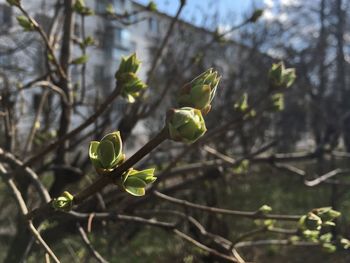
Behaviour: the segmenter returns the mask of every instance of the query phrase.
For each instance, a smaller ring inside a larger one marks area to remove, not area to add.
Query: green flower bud
[[[211,105],[210,105],[215,95],[217,87],[219,83],[221,77],[219,76],[217,71],[215,71],[211,68],[201,74],[194,79],[190,82],[183,86],[178,95],[177,100],[180,106],[191,107],[201,110],[205,114],[210,111]]]
[[[141,63],[137,58],[136,55],[136,53],[134,53],[128,57],[122,57],[122,59],[119,68],[115,74],[115,78],[118,80],[121,76],[121,74],[126,73],[137,73],[138,69],[139,70]]]
[[[14,6],[20,6],[21,2],[20,0],[6,0],[9,5]]]
[[[26,31],[33,31],[34,29],[35,28],[33,23],[26,17],[21,15],[22,16],[17,16],[16,18],[21,27]]]
[[[262,9],[256,9],[253,13],[251,17],[250,17],[248,21],[254,23],[263,15],[264,10]]]
[[[307,229],[302,232],[303,237],[308,240],[311,241],[317,242],[319,234],[319,231],[315,230],[309,230]]]
[[[62,195],[58,197],[53,199],[52,203],[52,207],[56,210],[69,212],[67,211],[70,211],[72,209],[74,196],[69,193],[69,192],[66,191],[62,193]]]
[[[80,64],[84,64],[87,63],[89,59],[88,55],[83,55],[74,59],[69,63],[73,64],[78,65]]]
[[[319,208],[312,210],[313,213],[320,217],[323,223],[329,225],[329,223],[331,223],[330,225],[334,225],[334,223],[330,221],[332,221],[337,218],[341,215],[341,213],[337,211],[332,209],[332,207],[321,207],[323,208]]]
[[[179,141],[189,143],[193,143],[203,135],[207,131],[204,120],[200,110],[188,107],[184,107],[179,109],[173,109],[168,112],[166,121],[169,132],[170,138],[175,141]]]
[[[314,231],[315,230],[320,230],[322,225],[322,221],[320,217],[311,212],[308,213],[308,214],[301,217],[299,221],[299,225],[300,225],[302,229],[310,230]]]
[[[113,4],[109,4],[106,6],[106,10],[107,14],[111,15],[115,14],[115,10]]]
[[[83,0],[76,0],[74,6],[73,5],[73,10],[81,15],[87,16],[92,15],[94,14],[93,10],[85,5],[85,1]]]
[[[350,247],[350,240],[349,240],[345,238],[341,238],[340,241],[341,246],[345,249],[349,249]]]
[[[333,237],[331,233],[326,233],[322,235],[319,237],[319,239],[321,243],[327,243],[332,241],[332,237]]]
[[[147,4],[147,9],[150,11],[154,12],[157,11],[157,6],[155,2],[154,1],[150,1],[148,5]]]
[[[272,208],[271,207],[267,205],[265,205],[261,206],[258,210],[258,212],[259,212],[263,214],[267,214],[271,212],[272,210]]]
[[[269,72],[269,81],[272,88],[287,88],[291,86],[294,82],[296,77],[295,70],[294,68],[288,68],[286,69],[283,62],[280,62],[276,64],[273,64]]]
[[[122,82],[122,88],[121,95],[125,98],[131,103],[135,102],[135,99],[140,96],[140,92],[146,89],[147,85],[138,78],[135,73],[124,73],[121,78]]]
[[[156,179],[154,175],[154,173],[155,169],[148,169],[140,171],[132,168],[126,172],[122,175],[121,180],[118,184],[120,185],[122,189],[123,189],[130,194],[136,196],[141,196],[145,195],[145,187],[149,184],[153,183]]]
[[[87,46],[91,46],[95,44],[95,39],[91,36],[86,37],[83,41],[82,46],[87,47]]]
[[[112,170],[118,165],[124,161],[125,156],[122,152],[122,142],[119,131],[115,131],[117,132],[110,133],[104,136],[100,142],[96,141],[93,141],[90,143],[89,154],[90,159],[95,168],[99,172],[103,172],[107,170]]]
[[[322,248],[325,252],[329,253],[333,253],[336,252],[336,248],[337,250],[336,246],[331,243],[324,243],[322,244]]]
[[[248,100],[248,94],[245,92],[239,100],[239,101],[234,104],[234,109],[237,111],[245,112],[249,107]]]
[[[285,110],[284,109],[284,94],[282,93],[276,93],[271,96],[271,99],[273,104],[274,110],[279,111]]]
[[[141,63],[136,57],[135,53],[128,57],[123,57],[118,70],[115,74],[115,79],[116,77],[117,82],[121,87],[121,95],[127,99],[131,103],[135,102],[135,98],[140,96],[141,92],[147,88],[146,84],[138,78],[136,74],[140,67]]]

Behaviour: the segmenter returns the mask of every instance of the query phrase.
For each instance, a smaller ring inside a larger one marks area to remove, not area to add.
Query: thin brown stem
[[[170,202],[175,204],[183,206],[200,210],[205,211],[210,213],[223,214],[234,216],[238,216],[250,218],[255,219],[259,218],[266,219],[272,219],[290,221],[297,221],[299,220],[301,216],[297,215],[285,215],[269,214],[265,214],[259,213],[255,211],[253,212],[232,210],[219,208],[196,204],[188,201],[172,197],[169,196],[164,194],[157,191],[153,191],[153,194],[162,199]]]
[[[56,57],[53,49],[47,36],[45,32],[42,28],[29,14],[20,4],[18,7],[23,14],[33,25],[36,31],[39,33],[42,38],[49,53],[52,58],[52,61],[53,63],[56,67],[58,71],[61,78],[66,79],[67,77],[64,70],[63,69],[58,61]]]
[[[120,89],[116,88],[106,99],[97,109],[92,115],[76,128],[64,135],[62,137],[51,143],[45,148],[40,151],[34,156],[33,156],[26,161],[24,165],[29,166],[40,160],[47,154],[63,143],[65,141],[80,133],[82,131],[95,121],[110,105],[114,100],[120,93]]]

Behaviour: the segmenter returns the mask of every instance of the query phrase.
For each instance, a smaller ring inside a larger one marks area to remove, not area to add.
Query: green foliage
[[[234,109],[237,111],[245,112],[248,108],[249,107],[248,100],[248,94],[245,92],[244,92],[240,99],[234,104]]]
[[[89,58],[88,55],[83,55],[79,57],[72,60],[71,63],[71,64],[80,65],[78,64],[83,64],[87,63]]]
[[[169,131],[170,138],[175,141],[179,141],[187,143],[192,143],[199,139],[207,130],[205,124],[202,114],[200,110],[188,107],[184,107],[179,109],[173,109],[168,112],[167,117],[166,123]]]
[[[73,201],[74,197],[68,192],[66,191],[62,193],[62,195],[52,200],[52,206],[55,210],[66,211],[70,211],[73,205]]]
[[[122,57],[122,59],[119,68],[115,74],[115,79],[116,77],[117,82],[121,87],[121,95],[125,98],[131,103],[135,102],[135,101],[147,87],[147,86],[144,82],[140,80],[136,74],[140,67],[141,63],[137,58],[135,53],[127,57]]]
[[[100,142],[96,141],[91,141],[89,149],[89,156],[92,163],[98,173],[102,173],[107,171],[112,170],[118,165],[124,161],[125,156],[122,152],[122,142],[119,131],[115,131],[117,132],[110,133],[106,135],[102,138]]]
[[[212,101],[215,95],[217,87],[221,78],[217,72],[210,68],[204,72],[182,87],[179,92],[177,99],[178,104],[182,107],[192,107],[201,110],[203,114],[207,114],[210,110],[211,106],[210,104]]]
[[[246,160],[242,160],[237,166],[233,168],[233,172],[239,174],[247,173],[249,169],[249,164],[250,164],[249,160],[245,159]]]
[[[273,109],[277,111],[281,111],[284,110],[285,105],[284,104],[284,94],[282,93],[276,93],[272,95],[271,96],[272,103],[273,105]]]
[[[296,78],[295,69],[293,68],[285,68],[284,64],[282,61],[280,62],[272,65],[272,66],[269,72],[269,78],[270,86],[275,89],[280,88],[289,88],[294,82]]]
[[[302,229],[314,231],[316,230],[320,230],[322,226],[322,221],[320,217],[311,212],[310,212],[307,214],[302,216],[299,221],[299,224]]]
[[[115,10],[113,4],[110,4],[110,3],[106,6],[106,10],[107,14],[111,15],[115,14]]]
[[[80,42],[80,46],[82,49],[95,44],[95,39],[91,36],[89,36],[85,38],[82,42],[81,44]]]
[[[345,249],[350,249],[350,240],[349,240],[345,238],[341,238],[340,241],[341,246]]]
[[[89,16],[94,14],[93,10],[91,8],[87,7],[84,0],[76,0],[73,7],[73,10],[79,14],[85,16]]]
[[[155,169],[148,169],[140,171],[132,168],[125,172],[122,177],[120,184],[125,191],[132,195],[137,196],[141,196],[145,195],[145,187],[149,184],[153,183],[156,179],[154,175],[154,173]]]
[[[150,1],[147,6],[146,8],[150,11],[153,12],[157,11],[157,6],[155,2],[154,1]]]
[[[311,211],[321,218],[323,225],[329,225],[333,226],[335,225],[333,221],[335,219],[342,215],[341,214],[341,213],[337,211],[332,209],[332,207],[324,207],[320,208],[317,208]]]
[[[272,208],[271,207],[267,205],[265,205],[261,206],[258,210],[259,212],[263,214],[267,214],[271,212],[272,210]]]
[[[34,24],[25,16],[21,15],[19,16],[16,17],[16,18],[21,27],[26,31],[33,31],[35,28]]]
[[[257,22],[262,15],[263,15],[264,11],[263,9],[256,9],[253,13],[251,17],[248,20],[248,21],[253,23]]]

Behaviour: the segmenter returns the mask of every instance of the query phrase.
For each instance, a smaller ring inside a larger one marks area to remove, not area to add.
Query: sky
[[[261,7],[263,3],[263,0],[187,0],[186,5],[182,13],[181,18],[187,21],[195,24],[199,26],[207,26],[202,14],[209,14],[214,15],[216,12],[222,21],[217,22],[224,24],[229,22],[239,22],[243,15],[247,13],[251,9],[252,5],[259,6]],[[179,0],[153,0],[157,5],[159,11],[164,12],[170,15],[174,15],[176,12],[179,5]],[[139,2],[146,5],[150,0],[136,0]]]

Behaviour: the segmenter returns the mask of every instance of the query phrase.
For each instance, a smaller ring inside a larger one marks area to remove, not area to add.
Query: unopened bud
[[[311,212],[308,213],[308,214],[301,217],[299,221],[299,225],[300,225],[302,229],[312,230],[320,230],[322,225],[322,221],[320,217]]]
[[[147,9],[150,11],[154,12],[157,11],[157,6],[155,2],[154,1],[150,1],[148,5],[147,4]]]
[[[271,207],[267,205],[264,205],[260,207],[258,211],[259,212],[263,214],[267,214],[271,212],[272,210],[272,208]]]
[[[253,13],[251,17],[249,18],[249,22],[255,23],[263,14],[264,10],[262,9],[256,9]]]
[[[332,207],[324,207],[320,208],[317,208],[312,210],[313,213],[320,217],[323,223],[328,223],[332,221],[337,218],[341,215],[341,213],[337,211],[332,209]],[[331,224],[332,225],[335,223]]]
[[[188,143],[192,143],[199,139],[207,130],[205,124],[202,114],[200,110],[188,107],[184,107],[179,109],[173,109],[168,112],[166,121],[169,132],[170,138],[175,141],[179,141]]]
[[[217,71],[213,71],[213,69],[209,69],[204,72],[191,81],[185,85],[183,87],[180,91],[177,98],[178,103],[182,107],[192,107],[201,110],[204,115],[209,111],[211,107],[210,103],[211,103],[215,95],[217,87],[219,83],[221,77],[219,76]]]
[[[296,78],[295,69],[293,68],[285,68],[284,63],[280,62],[276,64],[273,64],[269,72],[269,81],[272,88],[287,88],[291,86],[294,82]]]
[[[52,207],[56,210],[65,211],[70,211],[73,205],[73,202],[74,196],[69,193],[70,192],[64,191],[61,196],[58,197],[53,199],[52,203]]]
[[[276,93],[272,95],[271,98],[274,110],[279,111],[285,110],[284,109],[285,105],[284,104],[284,94],[282,93]]]
[[[133,103],[137,97],[139,97],[141,92],[147,88],[147,85],[142,81],[139,78],[136,74],[140,67],[141,63],[136,57],[135,53],[127,57],[123,57],[121,62],[119,68],[115,74],[115,79],[116,77],[117,82],[121,87],[121,95],[126,98],[129,102]]]
[[[33,31],[35,27],[34,26],[34,25],[27,17],[23,16],[17,16],[16,18],[21,27],[26,31]]]
[[[87,16],[95,14],[91,8],[87,7],[84,0],[76,0],[74,6],[73,5],[73,10],[81,15]]]

